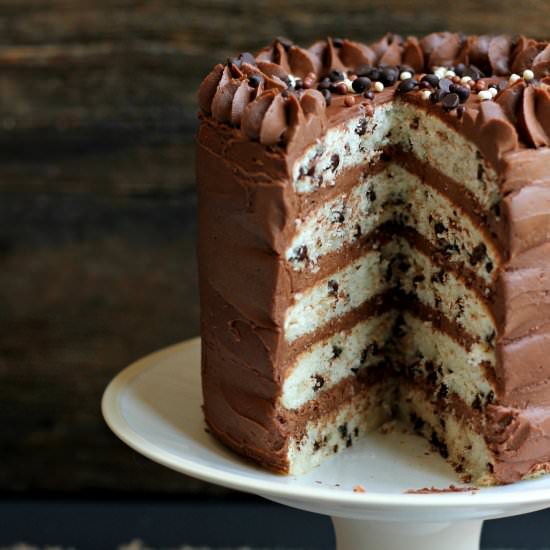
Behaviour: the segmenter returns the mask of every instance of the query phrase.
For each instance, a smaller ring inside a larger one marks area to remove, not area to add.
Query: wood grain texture
[[[542,37],[550,35],[550,4],[547,0],[438,2],[429,0],[318,1],[152,0],[3,0],[0,4],[0,328],[0,457],[0,488],[7,492],[48,491],[212,492],[216,489],[167,471],[135,455],[107,431],[99,415],[100,396],[109,379],[128,363],[148,352],[198,333],[198,307],[195,255],[194,134],[196,127],[195,89],[211,66],[236,52],[258,49],[276,35],[286,35],[305,45],[326,34],[370,41],[387,31],[420,34],[443,29],[471,32],[510,32]]]

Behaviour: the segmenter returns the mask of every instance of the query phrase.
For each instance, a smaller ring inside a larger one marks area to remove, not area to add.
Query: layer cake
[[[389,34],[369,45],[342,39],[321,40],[306,49],[280,38],[254,56],[248,52],[215,67],[199,88],[200,123],[197,152],[199,212],[199,261],[204,412],[210,431],[229,447],[274,471],[298,474],[353,445],[357,438],[396,417],[430,440],[467,480],[479,484],[507,483],[540,474],[550,469],[550,146],[550,44],[525,37],[467,36],[441,31],[420,39]]]

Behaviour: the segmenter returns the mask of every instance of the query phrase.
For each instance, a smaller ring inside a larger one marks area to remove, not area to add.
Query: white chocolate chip
[[[376,81],[374,84],[374,91],[378,92],[382,92],[384,90],[384,86],[382,82]]]
[[[456,73],[452,70],[447,70],[445,73],[445,77],[450,78],[456,76]]]
[[[447,70],[445,67],[436,67],[434,70],[434,74],[439,78],[441,79],[445,77]]]
[[[462,84],[466,84],[471,81],[472,81],[472,77],[468,76],[464,76],[461,78],[461,82]]]
[[[429,100],[432,93],[431,91],[427,90],[422,90],[421,93],[421,97],[425,100]]]
[[[535,76],[533,71],[529,69],[526,69],[523,73],[523,78],[527,81],[533,80]]]
[[[348,92],[352,93],[356,92],[353,89],[352,85],[352,81],[346,78],[343,82],[347,87]]]
[[[405,80],[411,78],[413,76],[411,72],[407,71],[402,71],[400,75],[400,80]]]
[[[493,94],[488,90],[483,90],[478,93],[478,96],[481,101],[491,100],[493,98]]]
[[[514,73],[510,75],[509,80],[509,84],[513,84],[519,80],[521,79],[520,75]]]
[[[498,93],[498,89],[493,87],[492,87],[487,90],[491,93],[492,97],[495,97]]]

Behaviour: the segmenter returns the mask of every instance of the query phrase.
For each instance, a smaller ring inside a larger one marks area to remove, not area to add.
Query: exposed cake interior
[[[496,173],[476,147],[440,119],[419,108],[396,100],[376,110],[372,118],[354,118],[328,130],[325,136],[303,154],[294,164],[292,184],[301,202],[300,215],[293,221],[296,228],[285,255],[292,272],[293,300],[285,313],[284,334],[289,351],[280,398],[280,408],[300,419],[288,448],[289,472],[303,472],[320,462],[321,457],[349,447],[358,435],[376,427],[396,414],[430,439],[461,471],[468,471],[481,483],[492,474],[491,456],[482,437],[482,410],[495,399],[495,345],[496,323],[492,303],[494,275],[501,262],[495,235],[483,221],[483,212],[496,212],[500,199]],[[315,410],[314,401],[330,400],[331,405],[306,416],[300,412]],[[347,384],[355,389],[349,393],[338,389]]]

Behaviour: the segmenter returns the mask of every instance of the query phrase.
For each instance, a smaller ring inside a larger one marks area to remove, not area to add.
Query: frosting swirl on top
[[[278,39],[255,55],[244,53],[222,65],[216,65],[203,81],[199,89],[198,102],[202,113],[220,123],[239,128],[248,138],[269,146],[284,145],[306,138],[306,128],[313,139],[326,124],[326,111],[330,98],[320,84],[337,74],[345,93],[362,93],[350,81],[367,68],[391,69],[421,74],[437,67],[467,66],[474,78],[487,77],[487,84],[498,82],[500,90],[493,101],[480,103],[470,100],[465,103],[463,121],[496,140],[495,151],[499,155],[508,150],[525,146],[536,148],[550,146],[550,43],[521,36],[515,39],[505,35],[466,36],[449,32],[437,32],[419,39],[413,36],[405,38],[390,32],[374,43],[366,44],[345,39],[328,38],[315,43],[306,50],[285,39]],[[333,110],[356,104],[354,99],[334,102]],[[528,72],[534,78],[515,79]],[[394,79],[385,85],[398,87]],[[513,74],[508,86],[504,77]]]

